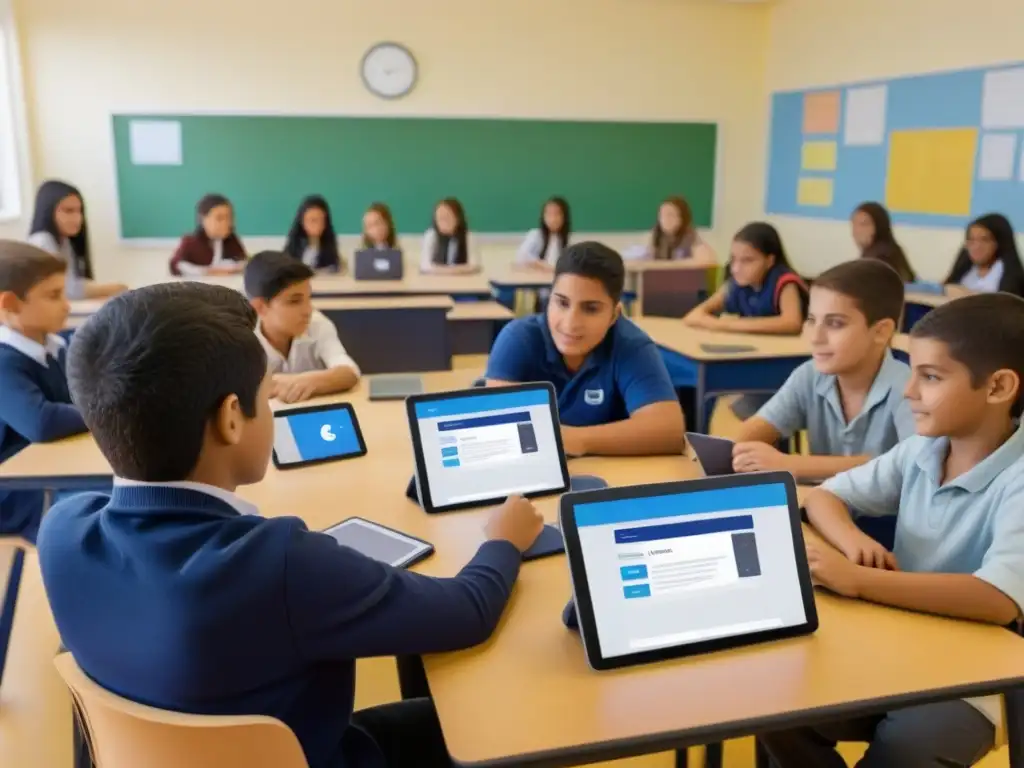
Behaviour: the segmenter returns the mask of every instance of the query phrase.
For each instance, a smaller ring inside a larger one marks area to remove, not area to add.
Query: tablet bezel
[[[352,516],[333,524],[321,532],[330,536],[330,532],[342,526],[356,522],[366,525],[371,528],[375,528],[395,534],[400,537],[423,546],[424,547],[413,552],[409,559],[399,564],[385,563],[393,568],[406,569],[432,555],[435,551],[434,545],[427,541],[369,519],[358,516]],[[339,546],[345,546],[354,551],[360,551],[339,541],[332,537]],[[362,555],[378,562],[382,562],[366,554]]]
[[[367,448],[355,410],[352,404],[348,402],[343,402],[293,408],[279,409],[273,413],[273,419],[286,418],[294,415],[314,412],[347,410],[360,447],[358,452],[337,456],[332,456],[289,463],[280,463],[275,446],[272,452],[272,462],[276,469],[283,470],[289,470],[314,465],[361,457],[367,454]]]
[[[543,389],[547,392],[560,469],[563,482],[561,486],[546,490],[534,491],[522,494],[529,498],[565,493],[570,489],[570,477],[561,434],[556,395],[553,385],[547,382],[535,382],[488,388],[479,387],[440,393],[429,393],[411,396],[406,399],[406,410],[414,457],[415,469],[414,475],[422,508],[429,514],[440,513],[472,508],[503,502],[507,495],[447,505],[435,505],[432,498],[416,413],[416,405],[423,403],[449,400],[466,397],[496,395]]]
[[[588,663],[594,670],[607,670],[685,657],[773,640],[811,634],[818,628],[818,621],[813,588],[807,560],[795,482],[789,472],[764,472],[605,489],[567,494],[561,498],[559,513],[560,525],[565,540],[568,565],[584,648]],[[803,624],[740,635],[715,638],[689,644],[655,649],[606,658],[602,654],[579,535],[575,520],[575,505],[670,495],[718,489],[783,483],[786,491],[798,577],[806,619]]]

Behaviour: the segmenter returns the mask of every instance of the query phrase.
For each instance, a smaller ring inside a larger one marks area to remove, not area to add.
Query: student
[[[922,612],[1003,625],[1019,620],[1024,597],[1024,433],[1015,422],[1022,410],[1021,378],[1024,374],[1024,299],[1005,294],[959,298],[927,314],[913,329],[909,348],[913,372],[906,390],[915,418],[917,434],[870,463],[836,476],[806,497],[807,519],[831,546],[808,542],[808,558],[815,581],[840,595]],[[875,716],[771,734],[763,738],[778,768],[846,765],[833,749],[837,740],[869,741],[861,767],[971,766],[992,748],[1002,708],[999,696],[922,705]],[[872,516],[897,515],[895,548],[891,553],[860,532],[853,522],[847,508]]]
[[[774,227],[764,222],[753,222],[743,227],[734,238],[731,249],[730,278],[718,291],[691,311],[683,320],[687,325],[710,330],[751,333],[780,334],[800,334],[806,312],[807,288],[803,281],[790,267],[778,233]]]
[[[234,229],[234,215],[230,200],[218,194],[208,194],[199,201],[196,208],[197,223],[194,232],[183,237],[170,261],[171,274],[190,277],[205,276],[220,276],[240,273],[244,268],[246,254],[243,246]]]
[[[489,387],[518,382],[549,381],[556,387],[564,448],[569,455],[645,455],[681,453],[685,429],[682,411],[661,355],[651,339],[620,313],[625,270],[620,254],[597,242],[585,242],[571,245],[558,260],[546,313],[514,320],[501,331],[491,351],[486,374]]]
[[[382,564],[307,528],[300,518],[277,515],[304,509],[260,510],[234,494],[238,486],[259,482],[265,474],[273,443],[274,418],[268,402],[272,387],[264,352],[253,333],[256,315],[239,293],[225,287],[193,282],[174,282],[142,288],[109,302],[74,336],[68,363],[70,389],[115,475],[112,494],[86,494],[59,503],[45,516],[37,550],[47,596],[64,645],[92,680],[124,697],[168,710],[211,715],[261,715],[279,718],[298,738],[311,768],[430,768],[450,765],[432,703],[423,698],[352,713],[357,658],[443,652],[467,648],[485,641],[496,628],[516,581],[522,554],[540,533],[544,519],[527,500],[512,497],[491,518],[476,556],[454,578],[433,578]]]
[[[702,240],[694,225],[691,207],[682,196],[670,196],[661,203],[649,243],[644,250],[634,252],[643,258],[661,261],[668,260],[693,259],[714,263],[716,259],[714,252]]]
[[[392,249],[399,250],[395,225],[389,206],[381,202],[373,202],[363,217],[362,248],[367,249],[388,250]]]
[[[812,285],[805,331],[813,358],[796,369],[777,393],[756,414],[742,425],[734,449],[734,470],[741,472],[784,470],[803,481],[820,480],[862,464],[894,447],[899,441],[914,434],[913,416],[903,394],[911,369],[893,357],[890,346],[903,310],[904,286],[897,272],[879,261],[861,259],[841,264],[822,273]],[[772,445],[803,430],[808,431],[811,456],[783,454]]]
[[[897,272],[905,284],[915,282],[917,278],[903,250],[895,239],[890,215],[884,206],[876,202],[865,202],[856,208],[851,217],[852,236],[862,258],[872,258],[885,262]]]
[[[255,255],[246,266],[244,274],[244,288],[259,318],[255,332],[264,349],[272,379],[271,395],[287,403],[298,402],[315,396],[342,392],[350,389],[359,381],[360,369],[341,344],[335,325],[312,305],[312,269],[282,253],[266,251]]]
[[[967,229],[965,246],[961,250],[945,282],[948,287],[974,293],[990,293],[998,291],[1024,296],[1024,268],[1018,251],[1013,227],[1007,218],[1000,214],[989,214],[972,221]]]
[[[0,463],[32,443],[54,441],[86,431],[85,423],[70,397],[64,369],[66,341],[58,334],[63,328],[70,309],[64,291],[67,262],[29,244],[0,239],[0,396]],[[0,491],[0,534],[15,534],[34,542],[42,511],[43,493],[35,491]]]
[[[301,203],[289,231],[285,245],[284,252],[316,272],[325,273],[338,273],[344,271],[344,263],[339,254],[336,235],[327,201],[319,195],[314,195],[305,198]]]
[[[438,203],[435,209],[432,225],[425,233],[421,261],[421,271],[425,273],[467,274],[479,271],[475,250],[462,205],[456,198],[446,198]]]
[[[106,298],[127,290],[127,286],[119,283],[98,283],[94,281],[83,198],[76,188],[62,181],[51,180],[43,183],[37,192],[28,242],[40,249],[64,259],[68,266],[66,278],[66,292],[69,299],[84,299]]]
[[[561,255],[568,246],[571,233],[571,219],[569,206],[566,200],[557,196],[549,199],[543,206],[538,227],[529,231],[519,249],[516,259],[517,266],[551,272]]]

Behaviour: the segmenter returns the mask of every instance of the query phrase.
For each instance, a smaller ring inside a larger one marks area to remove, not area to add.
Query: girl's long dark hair
[[[999,287],[999,291],[1024,296],[1024,267],[1017,247],[1014,230],[1010,221],[1003,214],[987,214],[971,222],[965,230],[965,239],[971,228],[980,227],[989,230],[996,242],[996,251],[994,259],[1002,262],[1004,271]],[[947,284],[960,283],[973,266],[965,245],[960,251],[946,280]]]
[[[560,243],[560,248],[563,252],[567,246],[571,233],[571,222],[569,204],[563,197],[555,196],[545,202],[541,210],[539,226],[542,237],[540,256],[541,260],[545,259],[549,243],[552,235],[556,236]],[[560,209],[563,219],[563,224],[561,230],[555,233],[551,232],[544,221],[544,211],[548,205],[555,205]]]
[[[79,276],[86,279],[93,278],[84,199],[78,189],[68,183],[57,180],[48,180],[43,183],[37,191],[29,235],[39,232],[48,232],[59,245],[64,238],[58,231],[55,219],[56,210],[62,200],[75,195],[82,204],[82,224],[78,235],[68,238],[76,262],[75,269]]]
[[[323,212],[325,219],[325,228],[320,238],[319,249],[315,269],[328,269],[341,270],[341,260],[338,251],[336,235],[327,201],[320,195],[311,195],[302,200],[288,232],[284,251],[290,256],[300,261],[303,259],[304,252],[309,243],[303,224],[304,214],[311,209],[317,209]]]
[[[905,283],[914,282],[917,278],[904,251],[895,238],[889,213],[885,207],[876,202],[864,202],[855,209],[854,213],[863,213],[871,219],[875,230],[873,242],[860,254],[865,258],[872,258],[885,262],[899,274]]]
[[[745,243],[767,256],[774,256],[776,265],[781,265],[791,272],[792,268],[782,244],[781,238],[775,227],[765,222],[751,222],[739,230],[734,237],[734,241]]]
[[[680,247],[691,234],[693,227],[693,217],[692,210],[689,204],[682,196],[670,196],[663,201],[659,207],[666,205],[670,205],[676,208],[680,216],[681,224],[678,233],[671,235],[661,229],[660,222],[656,219],[652,232],[652,242],[655,258],[661,251],[662,242],[668,239],[667,250],[670,254]]]
[[[437,237],[433,259],[434,265],[444,265],[448,263],[447,258],[449,243],[453,238],[456,242],[456,255],[453,264],[467,264],[469,258],[467,242],[468,225],[462,205],[456,198],[444,198],[435,207],[435,213],[432,223],[432,227]],[[454,232],[451,236],[443,235],[439,230],[437,225],[436,210],[443,205],[448,207],[456,217],[457,224]]]
[[[389,207],[385,203],[379,202],[374,202],[368,208],[367,213],[374,212],[381,216],[388,228],[388,234],[386,240],[388,247],[394,249],[397,243],[397,236],[393,217]],[[362,240],[363,247],[369,249],[375,246],[364,229]]]

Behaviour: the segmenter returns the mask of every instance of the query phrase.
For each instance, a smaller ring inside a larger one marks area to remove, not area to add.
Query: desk
[[[488,354],[497,334],[504,325],[516,316],[511,310],[495,301],[459,302],[447,313],[447,325],[449,344],[451,355],[476,354]]]
[[[512,266],[498,275],[493,275],[489,278],[496,300],[502,305],[513,311],[516,306],[516,292],[520,290],[534,291],[551,286],[553,278],[553,271]]]
[[[707,295],[709,277],[718,267],[718,263],[693,260],[679,260],[663,261],[646,260],[625,260],[627,273],[636,274],[637,308],[633,314],[655,317],[682,318]]]
[[[941,294],[917,293],[906,293],[904,303],[903,332],[909,332],[918,321],[934,308],[943,305],[952,298]]]
[[[313,295],[318,297],[391,296],[439,295],[471,299],[487,299],[491,297],[491,291],[486,277],[481,273],[470,275],[428,275],[413,272],[405,275],[402,280],[388,281],[357,281],[350,275],[318,275],[312,279]],[[199,278],[202,282],[230,287],[242,292],[243,288],[241,275]],[[179,278],[168,277],[167,281]]]

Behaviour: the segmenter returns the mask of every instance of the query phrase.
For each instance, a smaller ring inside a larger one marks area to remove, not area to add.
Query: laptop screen
[[[441,507],[507,496],[511,494],[539,493],[563,488],[564,482],[548,387],[511,392],[481,390],[480,394],[464,395],[444,400],[429,400],[415,404],[415,425],[421,442],[423,461],[434,506]]]
[[[602,656],[612,657],[804,624],[807,620],[795,556],[795,545],[785,485],[773,483],[575,505],[575,517]]]

